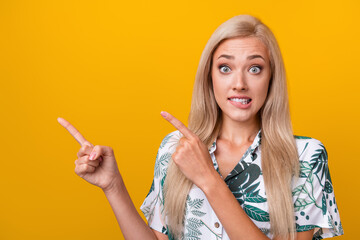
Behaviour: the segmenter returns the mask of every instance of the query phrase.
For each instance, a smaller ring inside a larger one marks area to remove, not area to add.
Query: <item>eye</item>
[[[219,66],[220,72],[227,73],[231,70],[230,69],[227,65],[221,65]],[[224,71],[220,70],[222,69],[226,70]]]
[[[260,72],[262,68],[261,66],[253,66],[250,68],[250,72],[253,73],[255,73],[256,74]]]

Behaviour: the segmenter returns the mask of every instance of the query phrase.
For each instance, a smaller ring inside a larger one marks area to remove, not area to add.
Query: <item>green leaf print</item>
[[[299,159],[301,157],[307,147],[309,143],[307,142],[305,145],[305,146],[299,156]]]
[[[169,240],[176,240],[172,233],[167,226],[168,234],[168,236]]]
[[[270,233],[270,229],[264,228],[260,228],[261,231],[266,235],[268,235]]]
[[[166,177],[165,173],[161,179],[160,184],[160,185],[162,189],[163,189]]]
[[[319,145],[322,147],[314,151],[318,152],[314,154],[311,157],[311,162],[313,165],[313,169],[315,169],[317,170],[313,173],[317,174],[320,172],[321,172],[321,176],[320,178],[321,180],[324,176],[326,171],[327,165],[327,153],[323,145],[321,144]]]
[[[260,184],[260,182],[257,183],[252,185],[246,188],[245,191],[246,192],[249,194],[258,195],[259,191],[260,190],[255,191]]]
[[[234,178],[230,179],[227,183],[230,189],[235,197],[238,201],[241,206],[243,205],[245,198],[246,194],[251,194],[255,196],[259,194],[259,189],[257,189],[260,183],[261,182],[257,181],[260,175],[261,170],[259,166],[255,164],[251,164],[244,169],[243,172]]]
[[[184,235],[186,236],[189,237],[196,237],[203,234],[196,228],[199,228],[195,225],[188,224],[186,227],[188,232]]]
[[[187,218],[187,223],[186,227],[189,231],[190,229],[194,235],[190,234],[190,235],[194,236],[201,235],[201,232],[197,229],[203,225],[203,222],[199,219],[193,218],[189,218],[188,220]]]
[[[336,229],[336,228],[330,216],[328,214],[328,224],[331,228]]]
[[[296,199],[296,200],[294,204],[295,211],[299,211],[304,209],[309,205],[315,202],[312,200],[307,199],[303,198],[300,198]]]
[[[339,233],[343,234],[344,233],[343,230],[342,223],[340,221],[339,228]]]
[[[303,185],[300,185],[293,190],[293,196],[296,195],[298,196],[294,204],[294,208],[296,212],[302,210],[306,208],[311,204],[316,204],[314,205],[322,210],[322,206],[318,206],[315,199],[313,189],[314,191],[313,181],[314,183],[314,175],[311,171],[305,182]],[[305,197],[303,196],[306,195]]]
[[[333,188],[331,183],[329,182],[331,181],[326,181],[325,184],[325,188],[324,189],[326,193],[332,193],[333,192]]]
[[[184,239],[189,240],[200,240],[200,238],[199,237],[191,236],[190,234],[190,236],[186,234],[185,236],[186,238]]]
[[[143,212],[145,217],[146,217],[147,219],[150,214],[151,205],[149,205],[142,209]]]
[[[163,225],[162,232],[163,234],[167,234],[167,227],[166,229]]]
[[[197,229],[202,226],[203,226],[203,222],[199,219],[195,218],[188,218],[186,222],[185,228],[187,229],[187,233],[185,234],[185,238],[186,240],[195,239],[201,239],[197,236],[202,235],[200,230]],[[191,200],[191,198],[188,194],[187,199],[186,214],[188,217],[189,212],[198,217],[200,217],[207,214],[196,209],[200,209],[202,207],[204,199],[197,199]]]
[[[171,153],[169,152],[165,152],[167,153],[162,154],[158,160],[156,160],[155,167],[155,171],[154,173],[155,177],[159,177],[161,173],[161,166],[164,166],[169,163],[168,162],[171,157]]]
[[[148,197],[154,190],[154,181],[153,179],[151,187],[146,197]]]
[[[326,199],[324,194],[323,193],[322,200],[322,211],[323,215],[325,215],[327,210]]]
[[[155,208],[153,207],[156,202],[158,198],[158,196],[152,200],[150,204],[148,204],[148,206],[143,210],[144,214],[145,217],[148,218],[148,222],[151,222],[154,215],[154,212]]]
[[[296,228],[297,232],[301,232],[306,231],[313,229],[320,226],[315,225],[304,225],[300,226],[299,224],[296,224]]]
[[[300,192],[301,194],[304,187],[303,185],[300,185],[298,186],[292,191],[292,195],[295,196],[295,195],[298,196],[300,195]],[[307,189],[305,187],[304,192],[305,193],[307,193]]]
[[[252,161],[253,161],[257,159],[257,155],[254,151],[251,156]]]
[[[253,219],[262,222],[266,222],[270,221],[269,217],[269,213],[258,208],[250,205],[244,204],[243,208],[247,215]]]
[[[267,200],[267,199],[259,195],[255,195],[252,193],[247,193],[245,198],[245,202],[261,203],[266,202]]]
[[[166,136],[164,138],[160,145],[160,149],[162,149],[166,144],[169,140],[170,138],[171,140],[172,134],[171,133]]]
[[[298,177],[302,178],[306,178],[310,173],[312,169],[310,163],[305,161],[300,161],[300,176]]]
[[[199,228],[204,226],[203,231],[207,229],[211,232],[211,235],[215,235],[216,239],[221,239],[221,236],[212,231],[212,229],[207,226],[200,218],[201,217],[207,214],[206,213],[199,210],[202,207],[204,199],[197,199],[191,200],[191,198],[188,194],[187,198],[186,209],[186,221],[185,225],[186,231],[185,236],[185,240],[197,239],[201,239],[198,237],[203,234],[202,233],[199,229]],[[191,216],[190,213],[191,214],[196,217],[188,217]]]
[[[189,206],[191,208],[193,208],[198,209],[202,207],[204,199],[194,199],[192,202],[190,199]]]
[[[196,216],[201,217],[205,215],[206,213],[196,210],[192,210],[191,213]]]
[[[302,136],[295,135],[293,136],[297,139],[312,139],[310,137]]]

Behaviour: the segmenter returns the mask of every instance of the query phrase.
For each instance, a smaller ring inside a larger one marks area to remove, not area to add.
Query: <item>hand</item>
[[[172,155],[172,159],[186,177],[192,181],[196,185],[200,188],[203,189],[207,183],[209,183],[208,179],[213,176],[216,171],[213,165],[209,151],[205,145],[200,139],[197,135],[192,132],[180,121],[170,114],[166,112],[161,112],[165,114],[160,114],[184,135],[179,141],[179,144],[175,151]]]
[[[84,179],[88,182],[101,188],[105,191],[109,191],[116,187],[116,185],[119,181],[122,182],[122,178],[118,169],[113,150],[111,147],[98,145],[94,146],[83,137],[78,130],[67,121],[62,118],[58,118],[58,122],[78,141],[81,146],[80,150],[77,154],[78,158],[75,162],[75,173],[79,176]],[[92,157],[90,160],[90,156]]]

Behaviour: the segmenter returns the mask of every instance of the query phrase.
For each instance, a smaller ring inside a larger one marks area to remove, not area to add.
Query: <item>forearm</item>
[[[226,184],[221,178],[219,174],[215,173],[206,186],[203,187],[203,190],[208,200],[216,214],[219,219],[223,225],[230,239],[235,240],[260,240],[264,239],[268,240],[269,238],[264,234],[260,230],[252,221],[244,211]]]
[[[125,239],[134,240],[140,239],[149,240],[155,240],[157,239],[155,235],[148,225],[146,224],[138,213],[133,203],[123,182],[124,181],[117,181],[114,185],[111,190],[103,190],[108,200],[115,215],[120,228]]]

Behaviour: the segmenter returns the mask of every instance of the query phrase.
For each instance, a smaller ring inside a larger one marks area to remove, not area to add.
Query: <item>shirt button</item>
[[[216,228],[219,228],[220,224],[217,222],[214,224]]]

